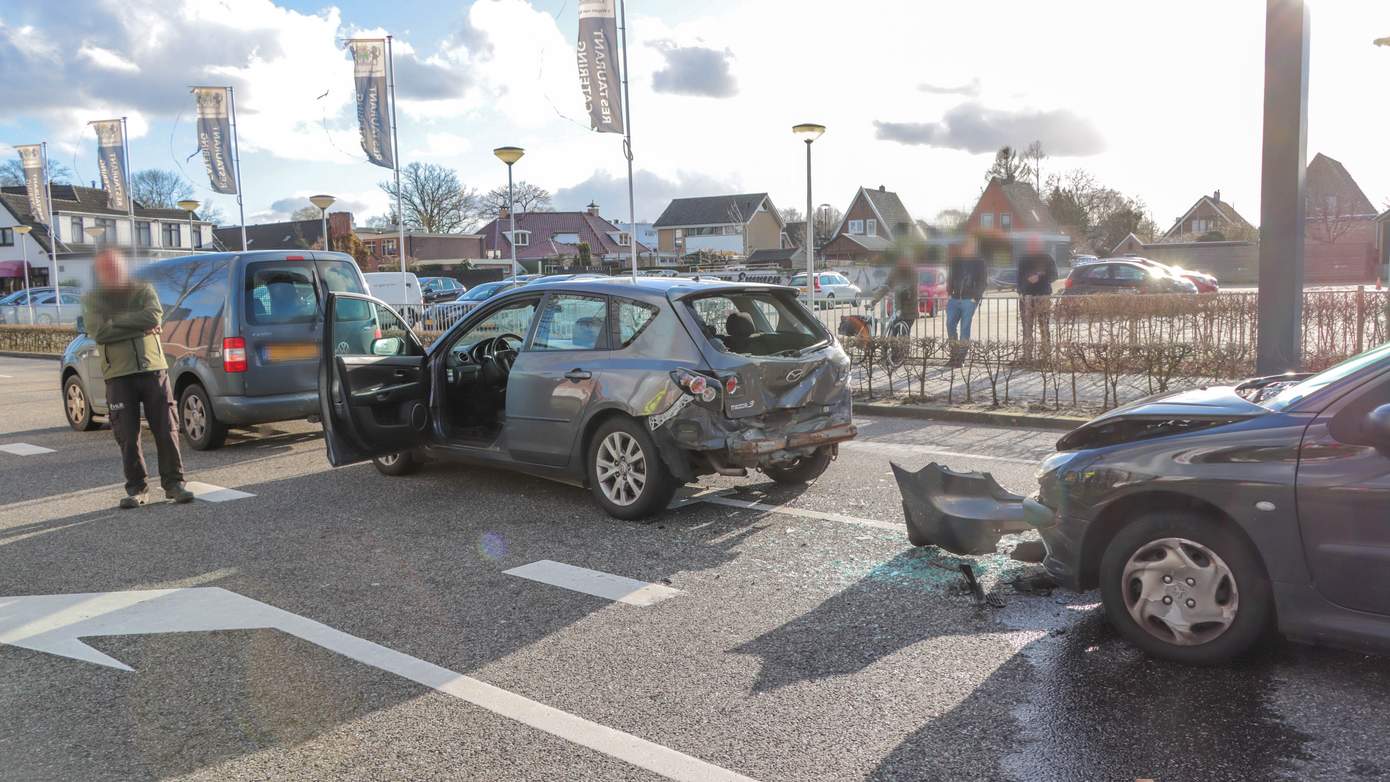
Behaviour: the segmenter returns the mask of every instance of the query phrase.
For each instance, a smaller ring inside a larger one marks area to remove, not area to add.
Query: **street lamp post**
[[[27,225],[16,225],[13,230],[20,236],[20,241],[24,274],[26,297],[30,318],[30,325],[34,325],[35,319],[33,307],[33,294],[30,283],[29,268],[27,261],[27,244],[25,240],[28,234],[32,231],[32,227]]]
[[[199,201],[191,199],[177,201],[177,206],[188,213],[189,241],[190,250],[196,247],[193,240],[194,234],[194,214],[201,204]],[[138,245],[138,241],[132,243]]]
[[[804,123],[794,126],[793,131],[796,136],[805,142],[806,148],[806,208],[804,246],[807,257],[807,295],[808,307],[814,311],[815,274],[814,269],[814,244],[812,224],[812,169],[811,146],[826,130],[825,126],[813,123]]]
[[[312,204],[320,209],[321,213],[323,245],[325,251],[331,250],[326,211],[336,200],[334,196],[323,194],[314,195],[309,198]]]
[[[517,274],[516,245],[516,226],[513,193],[513,181],[512,166],[526,154],[523,148],[510,146],[495,148],[494,154],[507,165],[508,177],[508,206],[510,222],[509,243],[511,250],[511,268],[513,279]]]

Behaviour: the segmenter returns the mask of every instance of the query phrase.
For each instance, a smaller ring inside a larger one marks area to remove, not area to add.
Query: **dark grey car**
[[[426,348],[388,305],[365,296],[332,295],[327,306],[321,382],[322,414],[330,462],[336,466],[373,458],[381,472],[401,475],[431,456],[500,465],[591,488],[597,503],[616,518],[641,518],[665,509],[677,488],[703,474],[741,475],[753,467],[782,482],[808,482],[822,473],[835,455],[837,443],[854,437],[846,355],[788,287],[755,284],[651,278],[579,278],[531,283],[487,300]]]
[[[304,418],[318,415],[318,374],[321,302],[328,291],[362,293],[367,289],[352,257],[341,253],[262,251],[245,253],[207,253],[166,260],[138,268],[131,276],[154,285],[163,309],[162,342],[186,440],[195,450],[218,448],[230,427]],[[108,411],[97,345],[79,328],[79,334],[65,349],[60,378],[67,421],[76,430],[92,430]]]
[[[972,531],[1010,529],[1021,518],[1040,532],[1047,548],[1045,567],[1065,585],[1079,590],[1099,587],[1110,622],[1129,640],[1154,655],[1192,663],[1218,663],[1246,651],[1271,627],[1296,640],[1390,650],[1390,343],[1313,376],[1264,378],[1232,387],[1204,388],[1156,396],[1112,411],[1063,436],[1039,472],[1039,493],[1032,498],[1009,497],[978,476],[945,475],[922,500],[930,513],[910,512],[941,536],[973,541]],[[933,534],[919,523],[918,541]]]

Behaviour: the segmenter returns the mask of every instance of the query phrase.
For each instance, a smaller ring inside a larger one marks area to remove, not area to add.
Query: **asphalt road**
[[[1228,669],[1189,669],[1146,659],[1115,637],[1101,621],[1095,595],[1017,594],[1006,582],[1034,569],[1001,556],[967,559],[907,545],[889,459],[916,469],[930,460],[993,472],[1008,488],[1025,491],[1056,433],[872,419],[821,480],[798,492],[755,478],[706,480],[697,491],[717,490],[648,524],[611,521],[578,489],[502,472],[436,464],[409,478],[382,477],[369,464],[330,470],[315,427],[293,422],[234,437],[217,453],[185,452],[190,479],[254,496],[118,512],[119,464],[109,430],[77,434],[63,424],[54,362],[0,358],[0,448],[23,442],[52,451],[24,456],[0,452],[0,636],[30,595],[218,587],[459,675],[448,683],[426,685],[278,629],[87,636],[88,645],[134,670],[0,645],[0,778],[17,780],[264,779],[646,780],[664,776],[619,758],[634,736],[651,758],[663,753],[758,780],[1136,780],[1375,779],[1390,775],[1387,660],[1273,641],[1253,659]],[[633,605],[507,574],[510,569],[545,559],[680,590],[652,605]],[[969,560],[1007,603],[1003,609],[975,608],[952,568]],[[526,724],[449,691],[456,685],[530,705]],[[597,738],[583,746],[556,735],[563,724],[581,724]],[[213,611],[160,620],[220,622]]]

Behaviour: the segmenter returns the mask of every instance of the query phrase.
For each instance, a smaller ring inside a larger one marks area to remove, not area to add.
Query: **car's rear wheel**
[[[190,446],[195,450],[211,450],[219,448],[224,444],[228,429],[226,425],[218,421],[206,391],[200,384],[194,383],[186,388],[181,395],[179,405],[180,423],[181,429]]]
[[[611,516],[626,520],[641,519],[662,511],[668,506],[679,485],[661,458],[651,434],[637,421],[624,415],[605,421],[594,434],[587,457],[587,469],[591,491],[598,504]]]
[[[401,476],[411,474],[417,471],[421,465],[421,459],[412,451],[403,451],[372,458],[373,463],[377,470],[384,475],[391,476]]]
[[[814,451],[811,455],[800,457],[793,461],[782,465],[766,465],[761,470],[775,482],[786,484],[803,484],[814,480],[825,472],[832,460],[832,446],[822,446]]]
[[[100,424],[94,420],[93,410],[82,383],[78,375],[74,374],[68,377],[64,384],[64,404],[66,417],[69,424],[75,431],[90,431],[98,428]]]
[[[1271,587],[1257,551],[1238,531],[1219,521],[1194,514],[1178,512],[1155,512],[1143,516],[1123,528],[1105,549],[1100,566],[1101,595],[1109,621],[1130,642],[1152,656],[1190,664],[1211,665],[1223,663],[1248,651],[1271,626],[1273,601]]]

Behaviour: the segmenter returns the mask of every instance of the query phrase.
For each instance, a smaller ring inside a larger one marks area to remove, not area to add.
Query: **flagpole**
[[[402,279],[402,305],[408,305],[409,301],[407,279],[404,215],[403,214],[396,104],[392,42],[392,36],[388,35],[386,39],[388,59],[387,65],[388,89],[390,100],[394,174],[395,181],[399,250]]]
[[[122,127],[123,153],[126,178],[126,197],[131,236],[132,261],[137,250],[132,180],[132,174],[129,159],[129,145],[128,140],[127,117],[121,117]],[[190,235],[190,245],[192,238]]]
[[[625,0],[619,0],[620,18],[622,29],[622,83],[624,95],[624,152],[627,162],[629,205],[629,239],[632,279],[636,281],[638,264],[635,236],[636,232],[633,163],[633,156],[631,144],[631,107],[627,53],[628,33],[625,20]]]
[[[58,268],[56,262],[56,229],[53,212],[53,203],[50,172],[47,154],[46,141],[42,141],[41,146],[43,161],[43,170],[44,184],[48,197],[48,223],[51,265],[51,278],[55,291],[55,302],[57,307],[58,319],[61,323],[61,288],[58,276]]]
[[[241,249],[244,253],[248,250],[243,198],[244,189],[240,171],[239,143],[235,107],[234,89],[231,85],[227,87],[229,101],[230,119],[233,138],[233,156],[237,188],[237,200],[240,218]]]

